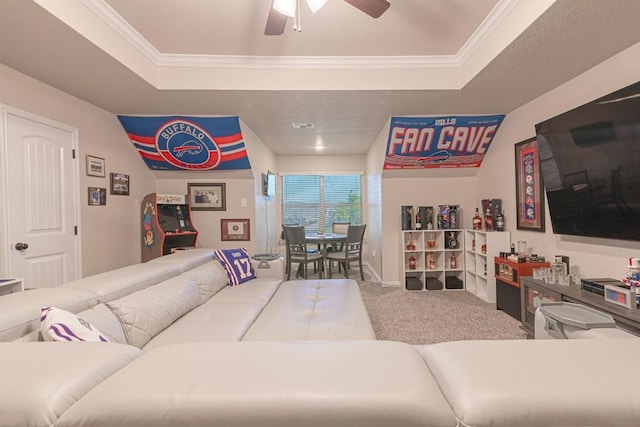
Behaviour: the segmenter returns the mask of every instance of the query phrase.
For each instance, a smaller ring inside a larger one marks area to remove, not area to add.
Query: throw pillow
[[[215,250],[214,252],[216,257],[220,260],[227,273],[230,286],[235,286],[253,279],[257,277],[250,258],[246,249],[244,248],[239,248],[237,249]]]
[[[55,307],[43,307],[41,313],[41,328],[43,336],[46,341],[63,341],[61,342],[76,341],[109,342],[109,340],[98,330],[88,322],[69,312]]]

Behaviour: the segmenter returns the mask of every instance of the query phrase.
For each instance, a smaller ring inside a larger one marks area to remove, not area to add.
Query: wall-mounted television
[[[640,81],[615,92],[540,123],[535,126],[539,148],[541,169],[554,233],[558,234],[640,241]]]
[[[276,195],[276,174],[268,170],[267,174],[262,174],[263,186],[263,195],[271,197]]]

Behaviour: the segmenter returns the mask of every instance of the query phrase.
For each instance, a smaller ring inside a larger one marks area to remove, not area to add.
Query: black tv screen
[[[157,204],[157,212],[158,222],[161,229],[166,232],[174,232],[181,229],[180,224],[177,216],[176,207],[173,205]]]
[[[627,87],[538,124],[535,128],[539,147],[540,162],[553,230],[557,234],[640,241],[640,82]]]

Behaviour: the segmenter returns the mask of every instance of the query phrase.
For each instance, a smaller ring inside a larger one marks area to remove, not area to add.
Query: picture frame
[[[250,219],[221,219],[221,241],[250,241]]]
[[[540,165],[539,149],[536,138],[532,137],[515,144],[515,159],[516,203],[517,229],[539,232],[545,232],[545,197]]]
[[[192,211],[226,211],[226,183],[188,183],[188,195],[191,208]]]
[[[90,155],[86,155],[86,175],[89,176],[101,177],[104,178],[105,176],[105,160],[106,159]]]
[[[88,205],[95,206],[106,205],[106,188],[92,187],[88,187]]]
[[[126,174],[116,173],[111,172],[110,175],[110,194],[115,195],[124,195],[128,196],[130,193],[130,176]]]

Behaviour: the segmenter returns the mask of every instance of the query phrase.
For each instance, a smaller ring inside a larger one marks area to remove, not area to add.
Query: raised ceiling
[[[628,0],[391,0],[391,7],[380,19],[373,19],[341,0],[331,0],[315,16],[302,6],[302,33],[287,29],[282,36],[263,36],[270,0],[64,0],[3,0],[0,6],[0,62],[15,69],[116,114],[236,115],[278,155],[317,154],[313,147],[320,141],[325,147],[321,154],[344,155],[365,153],[391,116],[507,113],[626,48],[640,41],[640,1]],[[293,129],[292,122],[315,123],[313,129]]]

